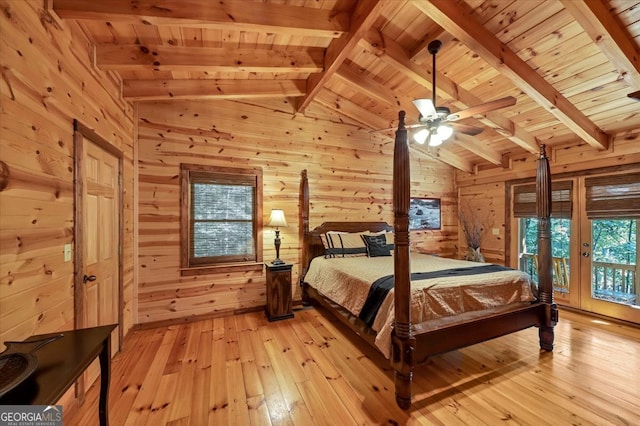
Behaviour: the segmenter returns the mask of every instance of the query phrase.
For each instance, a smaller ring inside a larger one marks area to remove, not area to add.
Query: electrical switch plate
[[[64,262],[69,262],[71,261],[72,253],[71,254],[72,248],[71,244],[65,244],[64,247]]]
[[[500,233],[498,228],[492,228],[492,234],[495,235],[499,235]]]

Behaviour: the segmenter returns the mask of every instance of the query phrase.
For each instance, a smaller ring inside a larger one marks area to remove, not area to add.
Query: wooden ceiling
[[[473,137],[458,132],[438,149],[420,150],[466,172],[491,167],[508,167],[510,159],[538,153],[540,144],[556,146],[568,143],[586,143],[595,151],[609,149],[614,135],[640,129],[640,102],[627,95],[640,90],[640,0],[432,0],[428,1],[382,0],[225,0],[50,0],[54,12],[64,20],[76,19],[95,44],[95,62],[99,68],[117,73],[122,80],[123,97],[136,101],[171,99],[230,99],[245,102],[263,102],[262,98],[288,99],[298,113],[338,120],[369,130],[395,127],[399,110],[406,110],[409,124],[417,122],[418,113],[411,100],[432,97],[432,57],[425,48],[431,40],[440,39],[444,44],[437,57],[436,83],[437,105],[456,111],[506,96],[518,98],[515,105],[466,119],[462,123],[482,127],[485,131]]]

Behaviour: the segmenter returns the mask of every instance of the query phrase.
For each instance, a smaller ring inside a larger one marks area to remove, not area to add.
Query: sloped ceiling
[[[287,98],[299,114],[311,115],[325,110],[324,118],[342,117],[368,131],[396,127],[398,110],[406,109],[409,124],[417,122],[418,114],[411,100],[432,96],[432,58],[425,47],[436,38],[443,42],[436,69],[437,105],[456,111],[509,95],[518,99],[515,105],[465,119],[462,123],[485,128],[477,137],[457,133],[440,148],[419,150],[466,172],[492,167],[507,167],[512,158],[539,151],[539,144],[554,146],[574,143],[587,144],[595,151],[610,149],[613,135],[640,129],[640,81],[640,2],[633,0],[432,0],[428,1],[380,0],[272,0],[268,1],[152,0],[51,0],[53,12],[64,20],[77,20],[95,45],[96,66],[116,73],[122,80],[124,98],[141,102],[162,99],[236,99],[246,102],[266,98]]]

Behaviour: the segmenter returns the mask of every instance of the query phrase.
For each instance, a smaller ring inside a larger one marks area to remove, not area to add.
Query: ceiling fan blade
[[[453,113],[449,114],[446,121],[455,121],[471,117],[475,115],[487,113],[487,112],[498,109],[510,106],[515,105],[517,98],[510,96],[501,98],[478,105]]]
[[[421,98],[423,99],[416,99],[412,101],[424,119],[433,119],[437,118],[437,112],[432,100],[431,99],[427,99]]]
[[[453,122],[449,124],[454,128],[454,131],[462,133],[469,135],[474,136],[482,132],[484,129],[479,127],[468,125],[461,123],[460,123]]]
[[[633,92],[628,94],[627,96],[632,99],[639,101],[640,101],[640,89],[639,91]]]

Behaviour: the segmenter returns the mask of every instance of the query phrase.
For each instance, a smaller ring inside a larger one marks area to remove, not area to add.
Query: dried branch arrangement
[[[482,244],[488,224],[482,224],[488,220],[488,219],[481,209],[473,207],[467,199],[467,203],[461,203],[458,213],[458,215],[468,246],[474,249],[478,249]]]
[[[459,210],[459,218],[468,246],[474,249],[480,248],[483,237],[484,231],[480,222],[472,215]]]

